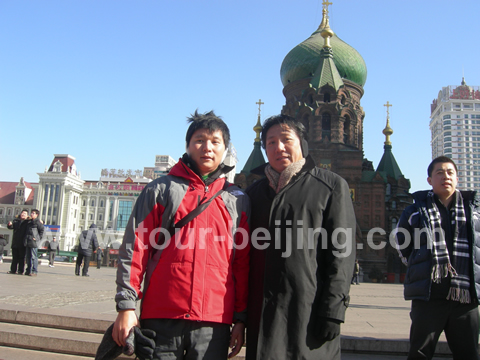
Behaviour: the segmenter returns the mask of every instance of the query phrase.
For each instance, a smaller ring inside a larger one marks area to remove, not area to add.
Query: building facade
[[[460,86],[444,86],[431,105],[430,127],[431,135],[432,159],[439,156],[444,155],[455,161],[457,165],[459,179],[458,186],[459,190],[471,190],[480,188],[480,86],[468,86],[463,78]]]
[[[97,226],[99,242],[101,247],[118,247],[137,198],[146,185],[154,178],[165,175],[175,163],[169,155],[157,155],[151,178],[141,176],[142,172],[129,170],[103,169],[98,180],[82,180],[80,174],[77,170],[74,157],[68,154],[55,154],[52,162],[42,173],[38,173],[39,183],[28,183],[21,178],[18,183],[8,182],[0,182],[0,233],[4,234],[7,239],[11,239],[11,231],[6,228],[7,223],[13,220],[24,209],[30,211],[35,208],[40,211],[40,218],[46,226],[46,232],[43,240],[48,241],[54,235],[60,240],[60,249],[70,251],[78,242],[78,238],[82,230],[88,229],[92,223]],[[149,173],[146,167],[142,173]],[[10,250],[10,243],[6,249]]]

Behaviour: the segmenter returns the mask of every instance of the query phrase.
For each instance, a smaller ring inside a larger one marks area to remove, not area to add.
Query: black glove
[[[334,319],[322,317],[317,320],[315,327],[315,332],[316,338],[320,341],[330,341],[337,337],[340,333],[340,325],[341,321]]]
[[[141,329],[137,327],[134,327],[135,343],[135,355],[141,360],[149,360],[153,359],[153,355],[155,347],[155,339],[156,335],[155,331],[148,329]]]

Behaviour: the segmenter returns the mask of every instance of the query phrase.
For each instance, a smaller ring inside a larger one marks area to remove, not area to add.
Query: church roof
[[[322,60],[321,53],[323,46],[322,32],[328,25],[327,11],[324,8],[322,22],[317,30],[307,39],[292,49],[286,56],[283,61],[280,72],[282,82],[284,86],[291,82],[302,79],[313,77],[319,65]],[[334,55],[333,61],[341,77],[354,82],[361,86],[365,85],[367,74],[367,70],[365,62],[361,55],[352,47],[342,40],[332,31],[331,44]]]
[[[251,170],[252,170],[266,163],[262,152],[260,142],[255,141],[254,144],[254,148],[245,164],[245,165],[241,172],[247,175],[250,174]]]
[[[384,153],[377,168],[377,171],[384,172],[389,176],[396,179],[403,175],[400,169],[392,152],[392,145],[384,145]]]

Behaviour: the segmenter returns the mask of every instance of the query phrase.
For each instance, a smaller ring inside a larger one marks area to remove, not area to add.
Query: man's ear
[[[427,177],[427,181],[429,185],[432,185],[431,177]]]

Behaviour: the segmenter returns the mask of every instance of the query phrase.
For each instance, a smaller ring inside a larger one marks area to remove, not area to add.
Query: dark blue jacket
[[[431,246],[427,245],[433,240],[432,233],[427,214],[426,201],[429,190],[415,192],[413,196],[415,203],[407,207],[403,212],[397,227],[396,239],[397,249],[403,262],[408,266],[404,284],[404,296],[406,300],[418,299],[428,301],[430,298],[432,281],[431,276],[433,265],[433,258]],[[472,264],[470,270],[471,288],[471,293],[473,301],[477,302],[480,297],[480,195],[475,191],[461,191],[467,222],[467,236],[470,243],[470,257]],[[420,235],[417,247],[415,245],[415,228]],[[406,238],[405,234],[410,234],[410,240]]]

